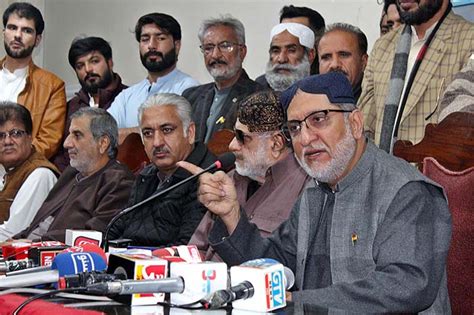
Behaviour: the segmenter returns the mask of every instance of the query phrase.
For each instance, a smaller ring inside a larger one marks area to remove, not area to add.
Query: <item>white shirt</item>
[[[55,174],[50,169],[41,167],[34,170],[26,179],[20,188],[10,208],[10,214],[9,219],[0,225],[0,241],[5,241],[28,227],[32,221],[48,195],[50,191],[57,181]]]
[[[25,87],[28,67],[22,68],[15,70],[12,74],[7,68],[3,66],[3,69],[0,70],[0,101],[6,101],[17,102],[18,95],[22,92]]]

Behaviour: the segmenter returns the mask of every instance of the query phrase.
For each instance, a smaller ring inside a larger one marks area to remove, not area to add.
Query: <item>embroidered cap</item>
[[[270,36],[270,41],[272,41],[273,37],[285,31],[285,30],[294,36],[298,38],[301,45],[311,49],[314,48],[314,44],[315,40],[314,32],[308,27],[302,24],[298,23],[281,23],[274,26],[271,31]]]
[[[309,76],[295,83],[282,93],[280,101],[285,111],[287,110],[293,98],[298,90],[312,94],[323,94],[327,96],[330,102],[335,104],[346,103],[356,104],[355,98],[354,98],[351,85],[346,76],[339,72],[329,72],[331,73]]]
[[[239,105],[237,113],[237,117],[241,123],[247,126],[250,132],[264,132],[277,130],[281,127],[285,120],[284,112],[279,99],[279,93],[270,90],[266,90],[251,94],[243,100]]]

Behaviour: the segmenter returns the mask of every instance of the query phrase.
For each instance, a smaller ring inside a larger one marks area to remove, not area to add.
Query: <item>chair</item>
[[[118,151],[117,160],[126,165],[134,174],[138,174],[149,162],[149,160],[146,154],[140,135],[136,133],[132,133],[126,137],[122,144],[118,146]]]
[[[425,129],[425,135],[422,141],[415,145],[408,141],[399,140],[395,143],[393,152],[395,156],[401,157],[409,162],[417,163],[420,170],[423,170],[423,159],[426,157],[434,157],[443,166],[452,171],[461,171],[470,167],[474,166],[474,113],[461,112],[457,112],[449,115],[438,124],[428,124]]]
[[[445,168],[433,158],[428,157],[423,160],[423,173],[430,178],[441,185],[445,190],[448,200],[449,207],[452,217],[453,232],[447,262],[447,270],[448,288],[451,304],[453,314],[474,314],[474,202],[474,167],[458,172],[452,171]]]
[[[221,129],[213,134],[210,140],[208,141],[207,146],[209,150],[210,151],[216,156],[218,156],[222,154],[230,151],[229,149],[229,145],[232,140],[234,137],[234,132],[228,129]]]

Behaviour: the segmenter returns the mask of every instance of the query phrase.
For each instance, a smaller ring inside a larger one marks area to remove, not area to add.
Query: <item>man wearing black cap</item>
[[[309,178],[305,171],[300,167],[294,156],[287,140],[280,130],[285,120],[284,111],[280,103],[279,96],[276,92],[267,90],[252,94],[243,100],[239,105],[237,111],[237,120],[234,128],[235,136],[229,145],[229,149],[236,155],[236,169],[229,174],[233,181],[237,191],[237,199],[245,210],[250,222],[256,224],[262,236],[269,236],[284,221],[288,218],[292,207],[302,192]],[[209,246],[208,235],[214,221],[209,211],[202,220],[192,237],[189,244],[197,245],[200,250],[205,252],[205,260],[217,260],[213,249]]]
[[[301,165],[313,179],[293,208],[289,218],[267,240],[261,237],[256,227],[250,223],[239,205],[231,179],[221,172],[201,176],[199,189],[200,201],[219,217],[209,235],[209,242],[224,261],[232,265],[256,258],[268,257],[277,259],[296,273],[296,291],[291,294],[294,303],[305,303],[354,312],[387,312],[406,313],[423,312],[449,315],[450,308],[446,282],[445,265],[450,241],[451,223],[448,207],[441,187],[424,176],[407,163],[382,151],[363,136],[363,116],[356,107],[350,83],[342,73],[329,73],[303,79],[284,92],[281,99],[283,106],[287,108],[286,130],[291,138],[296,157]],[[196,172],[192,165],[183,163],[179,165]]]

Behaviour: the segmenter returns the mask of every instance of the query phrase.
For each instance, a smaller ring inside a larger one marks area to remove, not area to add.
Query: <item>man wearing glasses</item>
[[[288,218],[290,211],[303,189],[309,177],[299,165],[294,156],[288,141],[282,133],[281,128],[284,122],[284,111],[280,103],[278,94],[270,90],[253,93],[239,104],[237,112],[237,119],[234,130],[235,136],[229,145],[229,149],[236,155],[236,169],[228,176],[232,177],[237,193],[237,198],[240,204],[245,210],[250,222],[256,224],[262,236],[269,236],[284,221]],[[208,242],[208,235],[213,223],[210,213],[208,212],[203,219],[191,238],[190,243],[197,245],[200,250],[205,252],[205,260],[216,260],[214,253]]]
[[[284,92],[281,98],[283,107],[287,109],[287,122],[285,131],[290,135],[296,158],[312,179],[293,208],[289,218],[268,238],[263,238],[241,209],[231,179],[222,172],[200,176],[199,200],[219,217],[209,235],[209,242],[224,261],[232,265],[256,258],[268,257],[277,259],[296,273],[296,291],[291,293],[294,303],[305,303],[357,313],[417,313],[450,314],[445,268],[451,233],[451,219],[442,188],[424,176],[409,164],[380,150],[364,137],[362,113],[356,108],[351,85],[343,74],[335,72],[304,78]],[[180,165],[195,173],[198,168],[180,161]]]
[[[202,24],[198,33],[205,64],[210,75],[214,78],[214,82],[194,87],[184,91],[183,95],[191,103],[193,110],[193,120],[196,125],[196,140],[207,143],[215,132],[221,129],[232,129],[235,125],[237,105],[244,97],[260,89],[259,85],[249,78],[242,66],[247,50],[245,43],[245,32],[243,24],[239,20],[227,15],[220,18],[205,20]]]
[[[0,204],[0,241],[4,241],[26,228],[31,222],[57,180],[59,173],[55,166],[46,159],[43,154],[36,151],[32,144],[33,140],[32,133],[33,125],[30,113],[24,106],[11,102],[0,102],[0,162],[6,169],[1,175]]]
[[[123,91],[115,98],[108,111],[117,120],[119,131],[119,145],[130,133],[139,133],[138,112],[139,106],[144,103],[149,96],[159,93],[175,93],[180,95],[186,89],[200,84],[188,75],[177,69],[177,65],[178,57],[181,46],[181,28],[179,23],[172,16],[162,13],[151,13],[140,17],[135,27],[135,37],[139,45],[139,51],[141,62],[148,72],[148,76],[143,80],[131,86]]]

